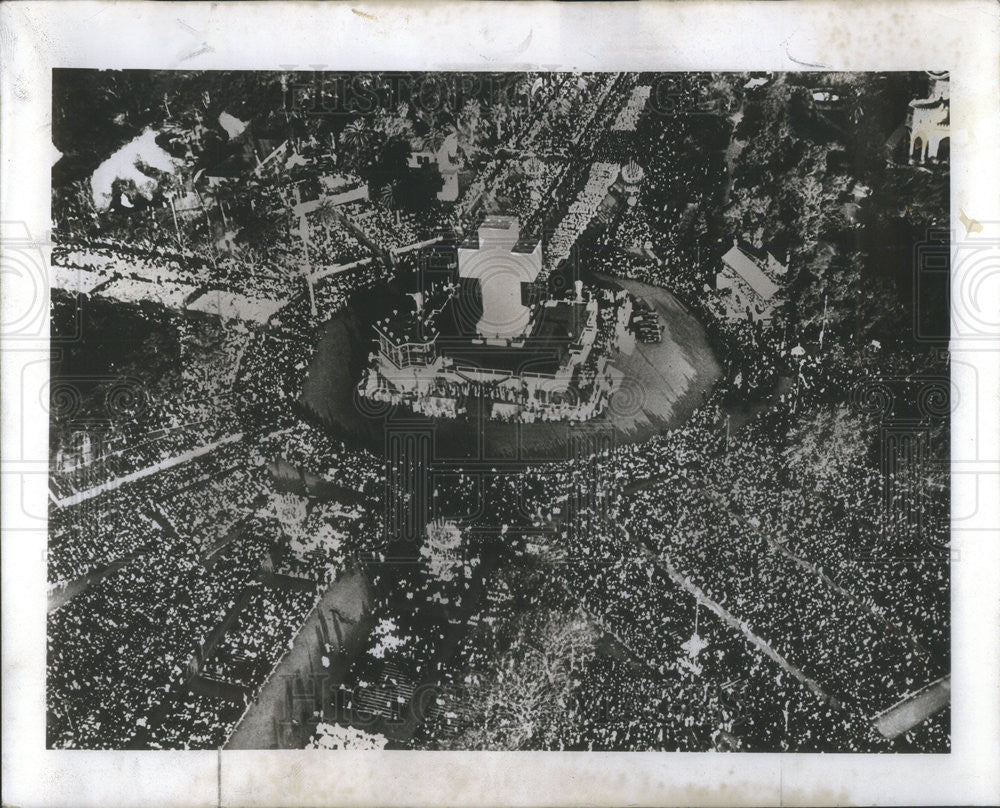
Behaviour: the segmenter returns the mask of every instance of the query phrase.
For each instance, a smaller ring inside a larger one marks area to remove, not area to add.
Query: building
[[[403,406],[424,416],[454,418],[466,415],[527,423],[538,421],[586,421],[603,413],[624,377],[611,361],[623,350],[631,351],[636,340],[658,342],[662,326],[655,311],[646,305],[637,321],[633,316],[633,298],[624,289],[588,288],[580,281],[554,298],[539,279],[543,258],[540,241],[521,237],[517,217],[489,215],[472,235],[460,243],[448,236],[422,250],[418,288],[401,296],[393,311],[373,324],[377,347],[357,392],[369,400]]]
[[[716,277],[716,289],[724,293],[722,299],[725,314],[730,320],[744,319],[756,322],[768,323],[772,318],[775,299],[778,289],[777,280],[786,274],[788,268],[770,252],[759,255],[748,247],[742,246],[734,238],[733,247],[722,256],[722,268]]]
[[[461,244],[458,250],[458,272],[461,279],[476,281],[482,298],[482,315],[476,326],[477,333],[486,340],[500,343],[523,336],[527,333],[531,320],[530,304],[535,283],[542,269],[542,247],[540,239],[521,239],[518,218],[509,216],[488,216],[473,234]]]
[[[411,142],[411,153],[407,166],[412,169],[418,169],[427,165],[435,165],[443,180],[443,186],[436,196],[439,201],[453,202],[457,200],[459,195],[459,171],[460,165],[458,155],[457,136],[454,132],[443,138],[442,145],[436,150],[425,148],[422,141],[415,139]]]
[[[931,85],[928,98],[911,100],[907,125],[910,133],[909,152],[909,162],[924,164],[928,159],[932,162],[947,161],[950,155],[950,87],[949,74],[945,72],[928,72]]]
[[[605,357],[594,355],[593,347],[598,333],[598,299],[550,300],[535,306],[528,334],[500,345],[475,337],[439,333],[434,324],[457,299],[453,294],[440,308],[397,313],[374,324],[379,346],[376,358],[360,388],[363,395],[374,400],[404,403],[422,414],[453,417],[465,411],[470,398],[480,400],[489,418],[526,421],[571,418],[582,421],[602,411],[614,390],[617,380]]]
[[[644,169],[632,158],[629,162],[622,166],[619,177],[624,197],[629,200],[629,205],[633,206],[640,191],[645,174]]]
[[[437,357],[436,343],[438,334],[435,330],[428,334],[421,334],[416,320],[408,322],[391,321],[387,318],[374,323],[374,327],[382,356],[397,369],[403,369],[411,367],[425,367],[433,364]]]
[[[530,422],[538,420],[586,420],[603,411],[621,380],[620,375],[609,362],[631,317],[631,301],[626,292],[591,294],[578,284],[574,295],[536,301],[527,305],[527,324],[518,335],[493,340],[461,327],[463,301],[458,282],[421,284],[422,290],[404,295],[396,309],[373,324],[377,347],[359,391],[362,396],[377,401],[402,404],[423,415],[453,417],[472,411],[482,411],[487,418]],[[495,229],[509,234],[517,225],[502,229],[498,222],[488,222],[481,232],[481,243],[495,243]],[[446,261],[446,251],[431,256],[431,260]],[[599,341],[602,305],[604,313],[603,340]],[[494,287],[486,285],[487,301]]]

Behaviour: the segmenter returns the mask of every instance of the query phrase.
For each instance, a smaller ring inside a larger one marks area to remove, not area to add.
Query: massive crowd
[[[224,322],[202,317],[190,317],[165,310],[155,316],[140,308],[131,314],[152,334],[142,345],[122,338],[112,371],[96,379],[98,385],[90,387],[91,379],[79,376],[67,360],[54,372],[51,392],[52,438],[52,471],[49,484],[56,497],[64,501],[135,474],[198,452],[239,433],[238,404],[231,396],[235,375],[251,337],[251,329],[237,321]],[[78,316],[76,303],[60,297],[53,304],[53,318],[70,329]],[[108,304],[91,301],[85,312],[102,312],[102,321],[85,319],[81,325],[95,335],[108,327]],[[141,351],[154,339],[161,355],[149,358]],[[179,364],[155,375],[174,356]],[[78,420],[86,426],[81,431]]]
[[[116,501],[112,504],[86,502],[72,509],[53,509],[49,519],[49,538],[47,555],[49,587],[57,590],[90,573],[97,573],[113,563],[130,557],[146,545],[157,542],[161,529],[143,510],[147,503],[140,497],[123,492],[113,497]]]
[[[48,617],[48,737],[50,746],[65,748],[126,748],[140,731],[157,722],[157,708],[170,693],[184,687],[186,666],[198,643],[221,618],[251,574],[258,554],[243,546],[207,572],[196,555],[184,552],[179,546],[165,543],[154,546],[150,554],[94,585]]]
[[[150,504],[171,531],[176,534],[184,545],[206,555],[232,534],[242,520],[254,512],[268,487],[261,457],[249,461],[255,465],[237,466],[223,470],[219,476],[209,477],[203,484],[186,488],[173,497]]]
[[[548,267],[553,268],[566,258],[579,237],[590,224],[599,207],[607,195],[610,187],[618,177],[620,166],[613,163],[598,163],[591,164],[586,183],[557,226],[546,246],[545,260]]]
[[[279,585],[270,587],[255,582],[250,588],[249,595],[235,624],[216,647],[214,653],[201,667],[201,674],[208,678],[237,685],[249,695],[255,692],[266,679],[277,662],[288,649],[288,643],[294,637],[316,599],[316,592],[300,591]]]
[[[545,217],[552,213],[552,203],[575,195],[574,185],[583,179],[579,157],[586,154],[602,140],[612,116],[618,114],[622,106],[621,97],[634,85],[635,77],[629,74],[584,74],[561,76],[554,82],[539,89],[532,101],[528,119],[508,140],[515,158],[489,160],[481,169],[455,206],[459,221],[469,225],[479,210],[500,204],[520,217],[522,232],[537,232],[546,225]]]
[[[192,660],[199,658],[202,645],[249,586],[252,590],[241,613],[201,672],[240,686],[252,695],[259,688],[311,607],[317,592],[255,584],[271,552],[283,553],[273,532],[263,529],[260,495],[266,489],[264,461],[281,446],[291,455],[281,433],[275,433],[255,443],[246,441],[113,490],[72,508],[53,509],[52,578],[62,581],[100,570],[113,560],[126,562],[102,578],[98,577],[49,614],[49,744],[63,748],[121,748],[133,743],[197,748],[219,742],[218,727],[205,716],[218,716],[222,706],[198,714],[206,700],[188,691]],[[371,459],[350,460],[341,446],[325,463],[338,462],[346,474],[365,469],[374,482],[376,476]],[[331,503],[323,504],[349,524],[363,518],[377,518],[378,509]],[[316,563],[299,570],[320,584],[329,581]],[[317,544],[316,552],[329,555],[331,547]],[[312,456],[319,470],[329,472],[318,456]],[[340,554],[358,550],[347,542]],[[139,506],[150,511],[149,517],[135,513]],[[353,539],[353,526],[342,535]],[[323,522],[317,517],[310,530]]]
[[[50,587],[57,589],[88,574],[100,572],[110,564],[128,558],[146,545],[155,543],[169,527],[158,508],[163,505],[159,495],[161,490],[180,491],[189,497],[208,481],[226,474],[248,482],[249,469],[240,466],[248,462],[245,444],[230,442],[216,447],[213,452],[126,483],[107,488],[78,503],[50,508],[50,541],[48,550]]]
[[[356,293],[389,276],[387,254],[427,236],[425,224],[379,200],[356,201],[307,222],[312,270],[368,259],[355,268],[326,275],[309,289],[289,263],[300,264],[301,251],[177,249],[175,236],[133,244],[67,238],[56,254],[57,279],[68,291],[127,302],[152,301],[173,311],[161,327],[179,347],[179,372],[150,386],[144,407],[124,410],[100,448],[81,446],[56,429],[49,555],[52,591],[73,594],[50,612],[48,624],[48,743],[58,748],[209,748],[221,745],[285,651],[324,585],[361,560],[378,594],[377,625],[390,626],[351,671],[361,704],[397,717],[421,682],[442,692],[409,741],[415,745],[458,745],[476,706],[462,701],[471,679],[517,661],[518,625],[524,614],[581,610],[602,637],[575,672],[561,722],[526,735],[525,748],[793,751],[940,750],[947,745],[947,712],[893,743],[878,736],[869,719],[948,671],[948,558],[915,525],[885,524],[887,475],[858,456],[833,472],[787,461],[788,439],[779,422],[796,409],[820,404],[845,383],[817,356],[754,340],[763,372],[794,374],[791,390],[774,398],[772,416],[730,434],[714,400],[682,427],[640,446],[628,446],[582,460],[512,471],[460,471],[434,478],[429,517],[448,517],[463,526],[463,571],[446,583],[428,572],[416,551],[388,535],[383,513],[387,488],[382,459],[339,443],[302,419],[299,401],[322,325]],[[564,259],[593,219],[629,150],[649,146],[644,203],[626,209],[590,252],[591,267],[673,288],[688,301],[702,295],[701,265],[673,243],[692,225],[693,209],[725,184],[723,158],[713,142],[690,153],[675,146],[691,135],[683,116],[648,121],[650,86],[631,75],[564,75],[536,89],[529,115],[503,119],[503,138],[530,160],[486,159],[454,211],[463,223],[489,193],[529,224],[543,219],[554,196],[566,205],[545,248],[549,269]],[[194,305],[211,289],[239,300],[273,301],[244,322]],[[300,486],[305,509],[294,531],[269,511],[274,488]],[[236,686],[242,700],[203,696],[192,683],[198,676]],[[279,459],[296,470],[279,484],[273,466]]]
[[[248,248],[205,256],[177,246],[102,241],[74,242],[54,248],[52,258],[53,264],[60,269],[55,281],[65,281],[69,291],[82,291],[126,303],[150,300],[168,308],[182,309],[194,301],[199,292],[207,289],[218,290],[249,300],[280,300],[287,297],[294,278],[289,270]],[[252,312],[238,313],[250,319]]]
[[[352,293],[369,287],[387,276],[388,266],[379,260],[322,278],[315,284],[313,292],[317,314],[312,313],[309,298],[304,292],[295,298],[271,319],[266,328],[257,332],[241,366],[236,385],[244,421],[251,425],[266,423],[287,427],[294,424],[296,406],[315,354],[322,326],[331,316],[344,309]]]
[[[207,747],[223,743],[243,707],[189,690],[190,660],[259,572],[275,537],[254,527],[268,484],[265,461],[282,455],[320,474],[329,474],[380,496],[380,469],[372,456],[356,455],[302,425],[288,434],[279,429],[295,422],[291,403],[305,373],[315,325],[305,294],[264,327],[169,315],[165,328],[180,347],[179,378],[152,390],[153,405],[131,415],[121,428],[129,462],[109,463],[106,454],[90,459],[88,474],[52,476],[63,496],[86,495],[79,504],[52,507],[49,578],[55,592],[72,596],[49,615],[49,744],[60,748]],[[249,600],[250,617],[238,619],[208,669],[218,676],[227,673],[252,696],[303,619],[316,593],[290,591],[275,601]],[[360,508],[353,500],[344,507],[330,501],[317,510],[309,529],[320,527],[331,513],[339,515],[339,542],[317,543],[294,571],[322,585],[342,570],[346,555],[356,553],[354,522],[378,520],[379,508]],[[328,276],[315,289],[320,319],[343,307],[352,288],[379,275],[379,264],[368,271]],[[191,427],[186,440],[139,452],[128,442],[133,435],[157,435],[157,424]],[[265,400],[284,416],[270,419],[254,405]],[[258,655],[254,664],[234,663],[252,650]],[[254,435],[239,439],[241,421],[249,423]],[[223,658],[231,665],[224,671],[212,667]],[[268,392],[276,387],[281,395],[269,402]],[[276,349],[260,354],[261,342]],[[363,532],[367,541],[378,530]]]
[[[367,256],[369,251],[359,240],[354,232],[335,215],[329,214],[315,213],[307,216],[308,238],[307,249],[310,263],[314,271],[327,267],[332,267],[354,262]]]
[[[516,623],[527,609],[566,610],[582,606],[618,650],[597,655],[575,688],[566,723],[557,738],[536,735],[525,748],[700,750],[711,747],[755,751],[932,750],[947,742],[947,716],[939,716],[892,742],[877,734],[870,719],[948,671],[947,557],[937,548],[915,545],[905,536],[874,546],[861,521],[879,513],[877,475],[861,465],[838,476],[842,484],[815,496],[816,480],[804,475],[793,484],[781,479],[775,440],[751,426],[734,436],[727,451],[724,423],[713,404],[680,429],[647,445],[624,447],[587,463],[534,470],[521,480],[450,479],[456,508],[465,497],[501,502],[497,525],[522,521],[503,536],[513,546],[531,534],[533,546],[550,548],[540,557],[546,586],[497,574],[485,586],[497,588],[499,609],[482,608],[478,626],[439,676],[443,702],[462,706],[463,683],[507,663],[496,651],[511,641],[499,614]],[[437,711],[417,742],[462,748],[462,726]],[[839,505],[858,512],[858,523],[848,531],[830,510]],[[696,608],[699,613],[697,655],[690,655]],[[713,600],[729,617],[721,619],[701,598]],[[854,576],[858,563],[868,571],[867,579]],[[683,583],[698,587],[699,599]]]
[[[514,166],[511,161],[506,164],[505,168],[491,185],[490,192],[494,200],[512,215],[516,215],[526,233],[533,223],[538,221],[540,212],[549,200],[548,195],[550,189],[556,187],[569,167],[569,162],[559,158],[549,158],[544,159],[532,158],[520,167]]]
[[[871,523],[881,514],[876,473],[864,468],[864,460],[838,477],[841,484],[817,495],[816,481],[804,475],[793,485],[782,479],[779,449],[758,424],[732,438],[727,449],[721,424],[711,424],[704,415],[667,437],[613,454],[597,479],[605,481],[611,521],[620,523],[627,539],[645,542],[651,555],[643,558],[650,579],[637,588],[640,593],[656,578],[658,567],[648,567],[649,559],[666,558],[683,575],[847,708],[840,718],[868,719],[948,671],[947,556],[937,547],[915,544],[908,535],[888,538]],[[917,563],[928,576],[917,585],[912,574],[900,574],[900,564]],[[641,625],[633,636],[635,643],[657,635],[654,625]],[[867,731],[848,739],[848,748],[863,748],[872,738]],[[847,509],[857,516],[852,526],[845,530],[842,513]],[[898,607],[922,600],[915,616]],[[869,571],[866,580],[852,577],[859,563]],[[590,536],[602,529],[599,522],[589,521]],[[624,608],[621,615],[641,614],[641,610]],[[837,714],[837,710],[824,704],[824,713]],[[579,484],[593,486],[588,474]]]
[[[401,248],[420,241],[419,234],[411,219],[388,209],[381,203],[370,200],[357,200],[342,207],[344,214],[365,236],[371,243],[376,244],[382,249],[389,250]]]

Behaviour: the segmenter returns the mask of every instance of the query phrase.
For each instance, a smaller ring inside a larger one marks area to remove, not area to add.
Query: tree
[[[459,112],[456,129],[458,150],[468,160],[475,159],[481,151],[479,141],[481,117],[481,104],[475,99],[469,99]]]
[[[343,146],[346,165],[357,170],[369,164],[373,158],[375,149],[379,139],[378,135],[372,128],[366,117],[359,117],[350,122],[342,131],[340,137]]]
[[[436,154],[442,147],[446,136],[442,130],[437,127],[432,127],[421,139],[421,143],[424,150],[430,151]]]
[[[830,205],[830,195],[836,196],[837,189],[826,189],[826,164],[830,136],[817,120],[808,89],[777,82],[764,89],[760,97],[745,105],[745,113],[734,134],[747,144],[740,153],[733,168],[732,207],[726,214],[735,232],[758,243],[776,241],[809,250],[815,246],[822,214]]]
[[[378,193],[379,201],[388,209],[394,212],[396,224],[398,225],[400,221],[400,208],[399,199],[401,184],[396,181],[391,181],[383,186]]]
[[[870,173],[879,174],[884,170],[889,153],[887,145],[895,130],[904,123],[909,101],[920,96],[926,91],[926,76],[921,73],[895,72],[872,72],[845,75],[847,115],[850,125],[847,132],[848,148],[852,163],[866,180]]]
[[[574,708],[573,694],[585,669],[594,656],[598,632],[583,614],[548,613],[531,613],[508,647],[497,652],[485,669],[474,673],[468,693],[469,726],[449,744],[455,749],[510,750],[558,747],[560,739],[578,733],[575,728],[581,718]]]
[[[511,118],[509,105],[506,98],[499,97],[488,101],[482,107],[482,120],[493,121],[494,126],[491,140],[491,144],[495,147],[500,146],[504,140],[504,134]]]
[[[804,485],[823,491],[835,492],[844,486],[844,481],[857,477],[856,468],[865,464],[869,441],[869,428],[862,418],[852,412],[846,404],[840,404],[828,409],[820,409],[803,415],[790,430],[786,447],[783,453],[789,469],[802,480]]]
[[[456,577],[458,570],[464,562],[462,551],[462,532],[456,523],[442,520],[437,520],[427,524],[425,541],[420,550],[420,556],[426,560],[430,574],[435,578],[442,581],[451,581]]]
[[[435,204],[437,193],[444,187],[444,180],[437,166],[432,164],[427,164],[411,170],[398,188],[395,197],[402,208],[411,212],[418,212],[427,210]]]

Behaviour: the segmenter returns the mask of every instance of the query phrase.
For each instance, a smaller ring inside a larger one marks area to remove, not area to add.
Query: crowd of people
[[[262,450],[299,474],[297,483],[283,482],[284,486],[295,485],[299,497],[309,496],[304,518],[290,530],[288,546],[275,567],[275,572],[325,583],[333,582],[357,557],[369,557],[383,541],[382,515],[378,505],[384,486],[385,473],[382,462],[369,452],[349,448],[316,426],[301,422],[264,440]],[[279,530],[293,527],[278,525]]]
[[[787,450],[770,421],[750,425],[727,439],[724,415],[714,400],[682,427],[647,444],[625,446],[587,461],[535,468],[523,474],[457,474],[434,479],[435,512],[466,519],[465,531],[495,533],[504,553],[514,552],[519,561],[483,567],[485,593],[469,619],[470,630],[447,658],[440,655],[450,631],[422,600],[420,579],[398,582],[385,609],[396,615],[395,599],[407,603],[407,646],[389,654],[389,661],[418,677],[430,670],[440,701],[411,743],[419,747],[467,748],[462,713],[476,714],[467,683],[519,658],[517,643],[506,648],[527,611],[585,608],[611,649],[597,655],[575,687],[566,721],[555,738],[540,732],[523,748],[787,751],[925,751],[947,748],[947,714],[938,714],[893,740],[880,736],[871,720],[948,671],[948,558],[940,549],[914,543],[912,532],[886,537],[873,522],[881,512],[879,473],[862,456],[831,473],[838,485],[824,484],[806,468],[789,480],[780,459]],[[545,587],[532,583],[531,558],[541,565]],[[845,508],[857,514],[852,526],[843,525]],[[368,662],[365,680],[379,678]]]
[[[293,272],[248,248],[214,254],[208,258],[191,250],[167,245],[97,241],[81,242],[73,241],[53,248],[52,263],[63,270],[55,276],[69,285],[68,291],[83,291],[129,304],[149,300],[169,308],[181,310],[194,300],[200,291],[211,289],[231,293],[248,299],[281,300],[287,297],[294,280]],[[84,278],[88,288],[79,289],[77,278]]]
[[[169,526],[162,522],[160,490],[180,491],[189,496],[208,481],[227,474],[247,482],[250,469],[241,465],[248,462],[246,444],[234,441],[219,445],[211,452],[140,478],[109,487],[77,503],[50,507],[49,519],[50,533],[48,552],[50,589],[59,589],[85,575],[100,572],[111,564],[128,558],[147,545],[160,539]]]
[[[634,87],[625,105],[619,113],[611,127],[611,131],[634,131],[649,99],[652,88],[650,85],[641,84]]]
[[[650,253],[655,254],[655,246],[660,240],[655,234],[649,222],[648,215],[644,207],[637,205],[629,208],[616,220],[613,226],[602,232],[596,240],[596,245],[604,253],[617,260],[618,256],[613,253],[617,251],[640,250],[649,246]],[[635,277],[628,274],[628,269],[623,269],[621,273],[627,277]]]
[[[585,184],[556,227],[546,246],[545,259],[548,268],[555,268],[563,260],[568,257],[579,236],[587,229],[601,204],[605,199],[611,186],[618,177],[620,168],[619,164],[598,162],[592,164]]]
[[[370,242],[386,250],[398,249],[420,241],[420,236],[410,216],[405,217],[387,208],[377,200],[357,200],[343,206],[343,213],[365,236]]]
[[[234,390],[238,391],[243,421],[253,428],[265,423],[285,428],[294,425],[296,419],[294,412],[314,358],[323,324],[338,312],[343,310],[354,292],[368,288],[386,277],[389,270],[386,264],[376,261],[322,278],[314,286],[315,314],[311,308],[309,296],[303,292],[269,320],[265,328],[257,331],[241,365]]]
[[[221,748],[234,730],[244,709],[243,705],[235,701],[219,698],[214,695],[206,695],[183,689],[164,701],[159,710],[160,720],[155,724],[149,726],[144,741],[146,748],[161,750],[209,750]]]
[[[510,160],[505,165],[505,169],[497,174],[490,188],[490,195],[493,200],[511,215],[517,216],[520,223],[524,224],[525,231],[534,222],[538,222],[539,214],[549,200],[549,190],[557,186],[569,167],[568,161],[557,158],[548,157],[544,159],[532,158],[526,161],[527,165],[517,166]]]
[[[426,225],[383,200],[366,200],[309,220],[308,256],[313,269],[380,257],[305,285],[299,248],[177,249],[172,237],[129,245],[69,238],[56,250],[57,277],[69,292],[156,303],[172,311],[158,327],[177,347],[178,369],[144,390],[142,407],[123,407],[109,441],[83,449],[58,430],[49,541],[49,581],[55,590],[76,582],[80,590],[50,613],[48,625],[48,743],[58,748],[208,748],[224,744],[245,705],[192,690],[194,675],[233,685],[251,700],[284,654],[323,587],[359,561],[379,596],[374,615],[384,629],[351,671],[361,703],[396,718],[421,682],[440,689],[436,705],[404,743],[459,748],[476,705],[464,702],[470,683],[518,662],[525,615],[573,611],[601,636],[574,670],[560,722],[522,733],[524,748],[791,751],[942,750],[948,743],[946,711],[894,742],[877,735],[870,719],[949,670],[948,551],[927,542],[919,524],[886,523],[886,506],[905,486],[861,454],[832,464],[789,461],[789,452],[801,450],[787,424],[869,378],[864,366],[830,368],[822,353],[721,323],[712,333],[755,354],[754,362],[732,361],[724,385],[732,394],[784,373],[792,384],[768,402],[773,413],[730,434],[720,394],[681,427],[646,443],[527,469],[460,470],[434,478],[426,517],[452,519],[462,532],[461,570],[443,581],[387,520],[387,500],[398,494],[414,510],[416,491],[396,491],[380,457],[346,446],[303,419],[299,402],[324,322],[393,270],[381,256],[426,237]],[[645,153],[642,203],[625,209],[589,252],[590,267],[671,288],[689,302],[703,296],[706,264],[682,249],[702,228],[697,209],[726,193],[724,144],[696,143],[698,130],[686,116],[649,116],[651,86],[635,75],[565,75],[538,88],[529,115],[503,119],[511,143],[531,160],[486,159],[453,214],[462,223],[490,193],[529,224],[566,205],[546,246],[547,269],[566,258],[603,203],[629,148]],[[188,310],[209,289],[281,305],[245,322]],[[301,524],[282,524],[268,495],[286,485],[304,503]],[[681,101],[702,104],[702,91],[681,89]],[[217,645],[206,644],[237,611]],[[859,418],[856,431],[870,436],[871,423]]]
[[[636,80],[634,74],[596,73],[586,73],[568,77],[554,102],[546,108],[547,117],[544,125],[531,135],[528,145],[546,153],[570,153],[575,148],[584,147],[597,138],[610,117],[619,107],[621,98]]]
[[[141,340],[122,337],[110,373],[91,379],[77,375],[69,359],[54,368],[50,396],[52,472],[49,485],[57,499],[67,501],[101,486],[113,485],[115,481],[199,452],[238,433],[240,424],[235,413],[239,404],[232,399],[232,387],[237,369],[252,335],[248,327],[240,323],[190,317],[163,309],[157,315],[138,308],[129,314],[148,335]],[[115,310],[109,304],[90,301],[82,325],[95,334],[122,324],[104,316]],[[53,302],[53,317],[61,323],[73,323],[78,316],[77,303],[61,297]],[[160,355],[151,359],[141,352],[154,343]],[[174,358],[180,364],[164,368]]]
[[[456,205],[457,220],[468,225],[482,205],[490,206],[500,204],[519,216],[523,233],[543,228],[545,215],[551,212],[552,201],[572,192],[580,168],[574,160],[599,143],[606,131],[605,125],[621,106],[620,98],[636,82],[633,74],[584,74],[559,75],[556,81],[540,88],[533,99],[527,120],[519,119],[522,127],[509,135],[510,150],[520,155],[528,155],[527,159],[492,159],[484,163]]]
[[[201,675],[211,679],[237,685],[250,697],[257,691],[285,652],[316,600],[316,592],[300,591],[280,585],[267,586],[256,582],[250,585],[249,595],[236,621],[216,647],[213,655],[205,661],[200,670]]]
[[[324,278],[314,290],[318,312],[314,316],[298,276],[284,269],[285,257],[245,247],[205,252],[172,245],[174,234],[162,233],[160,241],[94,243],[66,233],[67,248],[56,251],[55,263],[70,275],[86,272],[102,278],[86,291],[113,289],[116,301],[151,300],[179,313],[164,328],[179,348],[179,378],[164,381],[107,446],[123,445],[129,456],[97,451],[101,474],[87,474],[85,485],[107,487],[79,505],[53,508],[51,583],[64,584],[122,561],[124,565],[90,585],[49,616],[50,743],[57,746],[113,748],[144,739],[151,745],[215,743],[224,720],[219,709],[205,710],[205,698],[184,691],[188,661],[260,568],[270,537],[234,527],[254,510],[257,497],[266,487],[260,453],[231,442],[234,411],[243,425],[258,429],[294,424],[291,406],[307,370],[315,326],[346,303],[352,290],[379,278],[379,267]],[[283,310],[258,323],[235,324],[214,334],[182,311],[205,286],[237,295],[293,300]],[[373,458],[352,455],[342,445],[320,453],[314,436],[284,442],[280,450],[305,467],[368,487],[380,495],[380,470]],[[347,213],[372,241],[387,249],[417,240],[407,223],[375,203],[359,204]],[[360,243],[348,227],[324,222],[310,233],[313,264],[338,263],[355,256]],[[267,643],[270,655],[280,646],[271,638],[254,640],[245,629],[260,622],[241,618],[225,637],[244,650]],[[316,525],[331,520],[332,509],[344,520],[342,535],[354,534],[362,511],[324,506],[314,508]],[[298,617],[261,605],[261,618],[294,630]],[[66,496],[84,491],[82,480],[55,476],[54,484]],[[93,455],[75,462],[64,455],[60,469],[95,464]],[[368,529],[370,555],[382,535],[376,524]],[[185,427],[185,441],[154,442]],[[316,559],[306,558],[305,572],[318,573]]]
[[[750,426],[726,445],[721,422],[712,424],[705,413],[666,438],[611,454],[595,485],[607,485],[611,520],[623,525],[626,536],[644,541],[654,557],[670,558],[676,570],[814,680],[858,719],[869,719],[948,671],[947,556],[940,548],[916,545],[908,535],[887,538],[871,524],[867,532],[863,521],[877,519],[882,512],[876,473],[865,466],[863,458],[838,476],[839,485],[817,495],[816,481],[804,475],[793,484],[781,479],[780,445],[759,426]],[[631,637],[636,643],[658,635],[654,625],[644,625]],[[918,564],[925,577],[918,583],[912,574],[900,574],[900,565]],[[641,592],[656,580],[657,567],[636,561],[653,578],[642,582]],[[843,509],[857,514],[852,529],[843,529]],[[587,521],[588,536],[600,535],[600,523]],[[595,611],[603,616],[618,607],[609,601]],[[914,615],[903,610],[916,599],[923,602]],[[860,563],[869,574],[861,580],[852,577]],[[590,470],[577,485],[595,486]],[[853,738],[854,745],[870,742],[869,732]],[[623,617],[641,610],[624,608]]]
[[[522,652],[515,643],[506,654],[497,655],[532,608],[549,613],[583,607],[603,636],[604,647],[577,677],[557,735],[551,736],[549,726],[538,726],[521,748],[623,750],[701,751],[715,747],[755,751],[820,751],[888,745],[878,742],[871,725],[825,703],[702,606],[696,623],[701,650],[693,659],[684,646],[696,628],[695,599],[680,589],[632,544],[612,529],[592,524],[580,535],[554,539],[571,544],[558,563],[544,562],[536,573],[546,584],[530,576],[530,563],[521,558],[516,575],[498,574],[488,582],[489,592],[476,629],[439,676],[442,709],[432,711],[416,743],[433,747],[466,748],[469,725],[459,717],[476,716],[476,705],[468,702],[471,681],[516,662]],[[513,530],[505,535],[506,542],[519,541]]]
[[[209,477],[203,484],[186,488],[170,498],[154,502],[150,505],[185,545],[204,555],[208,554],[222,542],[240,522],[254,512],[268,486],[262,458],[253,451],[253,456],[244,461],[248,465],[236,465],[223,471],[220,476]]]
[[[370,255],[370,249],[360,241],[354,231],[335,213],[328,213],[321,210],[307,215],[308,241],[306,246],[310,263],[314,271],[324,267],[331,267],[351,263]],[[352,203],[344,206],[346,215],[349,207],[362,203]]]
[[[50,590],[57,591],[88,574],[97,573],[114,563],[130,557],[160,538],[161,529],[143,510],[147,503],[141,497],[128,492],[116,493],[112,502],[86,502],[72,509],[55,509],[50,513],[47,558],[48,580]]]
[[[158,723],[158,707],[167,696],[184,687],[187,665],[199,642],[222,618],[259,563],[259,552],[242,545],[210,570],[205,569],[199,556],[171,542],[154,545],[140,563],[129,564],[80,594],[49,616],[47,672],[49,719],[47,725],[49,745],[58,748],[125,748],[152,723]]]
[[[207,700],[187,690],[193,658],[249,585],[252,589],[247,614],[225,633],[223,648],[256,649],[261,662],[230,678],[252,693],[259,688],[311,607],[317,591],[284,590],[258,597],[256,580],[275,546],[276,534],[263,528],[261,493],[268,489],[265,460],[287,453],[322,472],[340,471],[341,476],[367,474],[376,493],[379,469],[369,455],[351,459],[345,446],[311,439],[304,425],[294,434],[278,432],[225,445],[201,457],[107,491],[73,507],[53,508],[50,579],[55,586],[101,570],[114,561],[124,562],[104,576],[91,581],[48,616],[49,745],[61,748],[121,748],[132,743],[155,748],[208,748],[221,742],[240,715],[221,703],[199,713]],[[356,520],[377,517],[379,509],[323,502],[326,517],[337,511],[345,521],[344,535],[353,539]],[[330,580],[315,562],[300,571],[322,585]],[[322,525],[324,512],[319,510],[310,528]],[[343,554],[357,551],[353,545],[342,547]]]

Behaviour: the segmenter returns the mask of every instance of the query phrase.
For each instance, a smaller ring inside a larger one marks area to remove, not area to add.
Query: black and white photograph
[[[160,3],[30,0],[0,8],[0,518],[3,535],[3,803],[28,808],[385,806],[995,804],[1000,794],[1000,195],[1000,9],[980,0],[871,2],[477,3]]]
[[[948,259],[949,72],[937,70],[884,73],[344,73],[105,71],[68,69],[53,73],[52,262],[46,744],[57,749],[390,749],[825,752],[949,752],[950,742]]]

